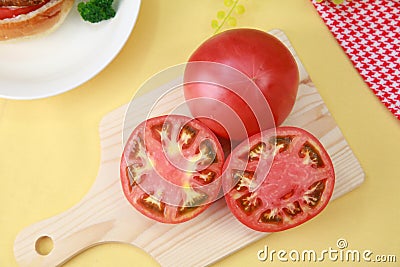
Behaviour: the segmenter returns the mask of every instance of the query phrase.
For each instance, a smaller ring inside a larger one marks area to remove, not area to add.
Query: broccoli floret
[[[116,12],[112,6],[113,0],[90,0],[86,2],[80,2],[78,5],[78,10],[82,18],[86,21],[88,21],[92,23],[97,23],[104,20],[107,20],[114,17],[116,13]]]

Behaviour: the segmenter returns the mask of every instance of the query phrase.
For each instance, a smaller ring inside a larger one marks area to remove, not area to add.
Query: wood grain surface
[[[143,216],[134,210],[124,197],[119,179],[119,166],[123,145],[123,133],[128,133],[148,114],[141,114],[154,104],[150,100],[160,95],[161,87],[135,99],[130,105],[123,106],[106,115],[101,122],[99,130],[101,139],[101,162],[98,175],[93,186],[86,196],[74,207],[59,215],[30,226],[20,232],[15,241],[14,250],[16,259],[21,267],[52,266],[60,266],[75,255],[92,246],[107,242],[118,242],[129,243],[139,247],[151,255],[163,266],[204,266],[212,263],[267,235],[249,229],[238,222],[229,212],[223,199],[218,201],[202,214],[189,222],[173,225],[157,223]],[[301,75],[301,80],[296,103],[289,118],[285,121],[285,125],[292,125],[304,128],[318,137],[327,150],[333,161],[337,178],[332,200],[358,187],[364,180],[364,173],[334,120],[328,110],[284,33],[278,30],[270,32],[279,38],[290,48],[298,63]],[[152,115],[163,114],[170,111],[183,102],[182,90],[173,90],[162,99],[152,111]],[[34,249],[38,239],[45,236],[50,237],[54,245],[53,250],[47,255],[41,255]]]

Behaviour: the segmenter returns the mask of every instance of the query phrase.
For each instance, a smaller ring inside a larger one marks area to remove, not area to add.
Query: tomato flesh
[[[330,157],[318,139],[305,130],[295,127],[276,127],[278,128],[265,131],[251,137],[249,143],[245,142],[238,145],[227,159],[224,168],[224,177],[223,186],[226,193],[225,198],[229,208],[238,220],[247,226],[255,230],[265,232],[273,232],[285,230],[294,227],[307,221],[314,217],[324,209],[332,195],[335,181],[335,174]]]
[[[197,120],[179,115],[170,115],[148,119],[136,127],[129,138],[123,152],[120,167],[121,180],[124,193],[129,202],[140,212],[150,218],[163,223],[180,223],[195,217],[205,210],[219,195],[222,182],[221,175],[224,158],[223,152],[217,138],[210,130]]]
[[[51,0],[49,0],[37,5],[19,7],[15,6],[16,7],[0,7],[0,20],[2,19],[13,18],[20,15],[27,14],[38,9],[50,1]]]
[[[189,59],[189,71],[185,75],[184,95],[187,101],[200,98],[206,98],[210,99],[209,103],[188,103],[192,115],[203,122],[219,136],[236,140],[242,140],[263,130],[278,126],[286,119],[293,107],[297,94],[299,79],[298,67],[292,54],[280,40],[269,34],[258,29],[239,29],[227,30],[208,39],[199,46],[192,54]],[[221,85],[220,78],[229,75],[236,76],[228,71],[229,68],[233,68],[251,80],[256,86],[251,88],[247,85],[231,89],[232,83],[238,81],[237,77],[226,77]],[[228,67],[215,71],[209,65],[192,71],[191,63],[199,62],[211,62],[220,64]],[[253,104],[264,97],[272,115],[272,119],[265,117],[266,109],[260,109],[264,104]],[[220,103],[228,105],[239,117],[228,116]],[[226,131],[227,127],[233,125],[232,129],[239,129],[243,123],[247,132]],[[211,116],[215,118],[216,122],[205,118],[212,112]],[[215,81],[205,82],[213,74]],[[193,84],[193,80],[200,81]]]

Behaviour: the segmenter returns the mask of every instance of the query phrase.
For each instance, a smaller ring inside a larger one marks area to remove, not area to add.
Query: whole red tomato
[[[296,98],[299,80],[298,67],[292,54],[280,40],[268,33],[254,29],[236,29],[223,32],[212,37],[199,46],[190,57],[185,77],[184,94],[192,115],[198,118],[219,136],[236,140],[240,140],[264,130],[281,124],[287,117],[292,109]],[[227,107],[232,110],[227,113]]]
[[[223,173],[223,188],[226,193],[225,198],[229,208],[237,219],[245,225],[255,230],[265,232],[275,232],[291,228],[303,223],[318,215],[327,205],[332,195],[335,182],[335,174],[333,165],[329,155],[317,138],[310,133],[300,128],[286,126],[264,131],[251,137],[237,146],[226,160]]]

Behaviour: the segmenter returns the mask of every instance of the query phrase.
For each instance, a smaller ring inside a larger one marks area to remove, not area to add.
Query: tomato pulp
[[[230,139],[240,140],[264,130],[280,125],[290,113],[296,98],[299,80],[299,71],[295,60],[288,48],[278,39],[270,34],[256,29],[235,29],[225,31],[210,38],[200,45],[193,53],[189,59],[189,70],[185,74],[184,94],[187,101],[200,98],[207,98],[213,101],[198,103],[188,103],[192,115],[202,121],[218,135]],[[202,79],[208,79],[212,75],[220,77],[232,75],[232,70],[227,74],[228,68],[233,68],[245,76],[254,83],[255,87],[249,88],[248,83],[242,86],[238,85],[233,90],[229,90],[236,78],[225,77],[223,82],[209,80],[201,83]],[[214,62],[226,67],[216,71],[206,64],[204,68],[196,67],[194,71],[190,64],[197,62]],[[260,105],[256,104],[260,95],[257,91],[258,89],[272,113],[273,118],[265,117],[265,109],[260,110]],[[226,104],[238,115],[237,119],[232,116],[226,116],[226,111],[222,109],[220,103]],[[240,128],[242,123],[246,127],[246,133],[225,131],[228,125],[235,129]],[[210,117],[210,113],[216,120],[201,118]]]
[[[38,9],[50,1],[51,0],[49,0],[37,5],[28,6],[16,7],[0,7],[0,20],[2,19],[13,18],[20,15],[27,14],[37,9]]]
[[[255,230],[265,232],[273,232],[280,231],[294,227],[307,221],[319,214],[326,206],[330,199],[334,188],[335,178],[334,169],[330,157],[318,139],[308,132],[296,127],[278,127],[260,133],[250,137],[249,142],[244,142],[238,145],[227,159],[224,166],[223,187],[226,193],[225,198],[229,208],[237,219],[245,225]]]
[[[205,210],[219,195],[222,183],[221,174],[224,161],[224,154],[216,136],[210,130],[197,120],[179,115],[170,115],[148,119],[137,126],[130,136],[123,151],[120,167],[120,175],[124,193],[129,202],[140,212],[150,218],[163,223],[180,223],[195,217]]]

